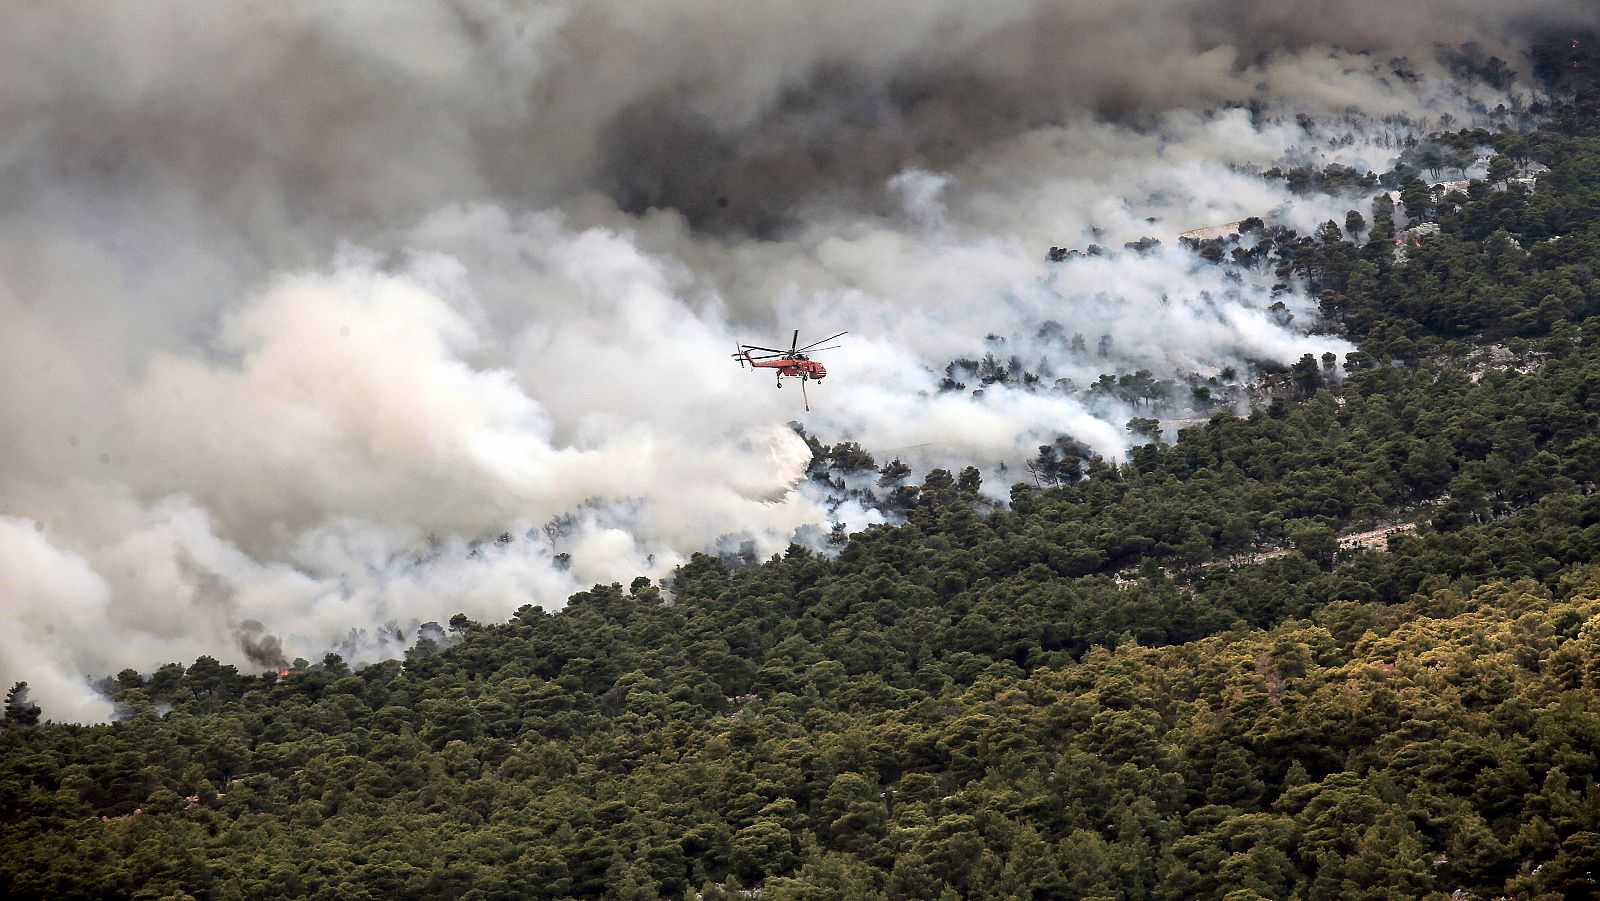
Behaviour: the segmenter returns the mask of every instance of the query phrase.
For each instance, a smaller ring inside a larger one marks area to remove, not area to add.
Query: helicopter
[[[834,349],[840,345],[820,346],[849,333],[842,332],[804,347],[798,347],[799,330],[795,329],[790,349],[786,350],[743,344],[736,345],[736,352],[731,356],[744,368],[746,364],[755,369],[765,368],[775,370],[778,388],[782,387],[783,377],[800,378],[805,409],[810,410],[806,387],[807,381],[820,381],[827,376],[827,370],[821,363],[811,359],[809,355],[820,351]]]

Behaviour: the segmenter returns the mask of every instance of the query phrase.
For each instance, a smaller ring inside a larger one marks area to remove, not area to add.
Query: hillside
[[[1313,286],[1329,321],[1361,344],[1338,371],[1310,358],[1276,375],[1272,401],[1244,417],[1228,412],[1136,449],[1125,463],[1044,455],[1053,488],[1019,483],[1001,508],[983,500],[977,470],[931,472],[882,501],[905,521],[852,534],[833,557],[802,547],[749,566],[699,554],[662,587],[644,578],[581,592],[554,614],[529,605],[501,624],[458,618],[399,659],[354,670],[335,655],[279,673],[244,674],[209,657],[107,680],[122,717],[102,726],[39,724],[23,689],[13,689],[0,735],[0,892],[11,898],[724,898],[803,899],[1082,898],[1347,899],[1594,898],[1600,863],[1600,305],[1600,128],[1594,94],[1583,93],[1533,135],[1480,135],[1508,165],[1546,165],[1533,188],[1504,178],[1436,194],[1399,169],[1402,215],[1440,228],[1397,261],[1392,217],[1303,237],[1280,229],[1247,248],[1236,235],[1201,248],[1220,266],[1270,265]],[[864,473],[880,464],[819,443],[817,471]]]

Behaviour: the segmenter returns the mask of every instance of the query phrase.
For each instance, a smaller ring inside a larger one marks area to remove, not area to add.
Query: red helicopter
[[[809,402],[805,387],[807,381],[820,381],[827,376],[827,369],[819,362],[810,359],[809,354],[836,348],[840,345],[818,347],[849,333],[843,332],[813,343],[804,348],[798,347],[799,330],[794,330],[790,350],[783,350],[752,345],[739,344],[733,357],[743,367],[747,364],[754,369],[767,368],[776,370],[777,387],[781,388],[783,377],[800,378],[805,409],[809,412]]]

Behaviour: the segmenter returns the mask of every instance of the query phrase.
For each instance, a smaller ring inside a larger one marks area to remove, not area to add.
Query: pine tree
[[[19,681],[7,692],[3,724],[4,728],[26,728],[38,725],[42,712],[39,706],[31,702],[29,689],[27,681]]]

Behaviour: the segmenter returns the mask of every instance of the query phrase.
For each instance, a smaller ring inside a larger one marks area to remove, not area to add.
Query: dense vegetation
[[[1490,140],[1549,167],[1533,189],[1481,182],[1455,197],[1403,187],[1402,212],[1441,226],[1399,260],[1381,215],[1360,244],[1341,226],[1311,239],[1283,235],[1264,262],[1315,285],[1330,316],[1364,343],[1340,377],[1313,361],[1286,373],[1277,398],[1246,418],[1225,413],[1115,465],[1052,447],[1000,510],[980,498],[977,472],[930,472],[915,486],[894,462],[873,473],[904,524],[865,530],[828,557],[800,547],[755,566],[700,555],[674,575],[670,604],[648,579],[587,590],[554,615],[528,606],[503,625],[452,619],[447,635],[421,641],[405,658],[353,671],[335,655],[281,677],[244,675],[209,658],[110,680],[124,718],[102,726],[41,725],[23,690],[12,691],[0,740],[0,889],[9,897],[508,897],[719,898],[760,887],[761,898],[1259,898],[1594,897],[1600,864],[1600,323],[1592,264],[1600,250],[1600,132],[1583,96],[1544,132]],[[878,466],[851,446],[818,447],[818,478],[858,477]],[[1418,525],[1377,550],[1341,547],[1340,534],[1398,519]],[[1483,344],[1525,338],[1503,357]],[[1219,265],[1263,265],[1220,252]]]

